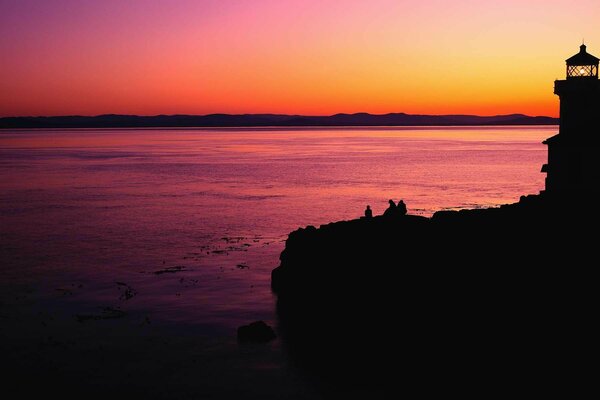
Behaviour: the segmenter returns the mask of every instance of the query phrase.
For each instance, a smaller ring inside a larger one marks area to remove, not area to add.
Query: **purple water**
[[[544,187],[541,166],[546,160],[546,148],[540,141],[555,134],[558,127],[515,127],[427,128],[261,129],[196,129],[0,131],[0,232],[3,287],[15,285],[39,294],[41,300],[70,307],[73,313],[93,312],[100,307],[114,307],[126,311],[133,320],[180,322],[196,325],[207,334],[228,335],[239,325],[261,318],[274,324],[274,298],[269,289],[270,272],[276,265],[288,233],[298,227],[360,217],[368,203],[376,214],[382,213],[389,199],[404,199],[411,214],[431,215],[435,210],[490,206],[517,201],[520,195],[537,193]]]

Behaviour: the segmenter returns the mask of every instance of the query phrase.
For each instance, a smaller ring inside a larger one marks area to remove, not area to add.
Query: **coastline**
[[[245,114],[241,115],[227,114],[193,115],[162,115],[148,116],[126,115],[71,116],[33,117],[29,116],[15,117],[0,117],[0,129],[37,128],[54,128],[58,129],[73,128],[180,128],[191,127],[200,128],[281,127],[380,127],[403,126],[522,126],[538,126],[559,124],[557,118],[542,116],[529,116],[521,114],[514,114],[491,116],[459,115],[414,115],[402,113],[395,113],[376,115],[364,113],[338,114],[328,116],[312,116],[265,114]]]
[[[598,225],[598,214],[594,209],[583,220],[565,212],[566,201],[541,194],[521,197],[520,202],[496,208],[438,212],[430,218],[414,216],[365,218],[300,229],[291,233],[281,256],[281,265],[272,272],[272,287],[278,298],[278,314],[284,342],[293,358],[315,376],[342,386],[355,379],[371,387],[403,387],[407,390],[426,390],[431,394],[456,390],[471,394],[494,387],[507,394],[516,390],[570,393],[568,385],[555,384],[556,380],[570,382],[581,369],[572,367],[589,343],[587,315],[592,312],[591,293],[577,287],[581,274],[561,267],[555,260],[567,260],[568,265],[579,265],[593,255],[593,239],[585,236],[581,228]],[[433,380],[440,385],[426,385]]]

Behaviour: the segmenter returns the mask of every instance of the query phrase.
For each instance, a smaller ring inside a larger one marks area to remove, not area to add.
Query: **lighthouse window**
[[[596,66],[594,65],[586,65],[582,66],[569,66],[568,69],[568,76],[571,77],[585,77],[596,76],[597,72]]]

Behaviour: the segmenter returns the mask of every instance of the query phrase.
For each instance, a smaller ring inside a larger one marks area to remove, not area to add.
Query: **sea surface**
[[[270,290],[270,271],[277,266],[287,233],[301,227],[361,217],[368,203],[376,215],[383,213],[389,199],[404,200],[410,213],[428,216],[438,210],[494,206],[517,201],[522,194],[536,194],[543,188],[545,175],[539,172],[548,155],[542,141],[558,132],[556,127],[453,127],[249,129],[0,130],[0,252],[3,287],[20,287],[15,299],[1,299],[7,305],[26,292],[48,307],[59,306],[75,316],[112,316],[107,310],[120,310],[136,323],[165,322],[195,327],[203,335],[235,337],[235,327],[261,318],[276,326],[275,299]]]

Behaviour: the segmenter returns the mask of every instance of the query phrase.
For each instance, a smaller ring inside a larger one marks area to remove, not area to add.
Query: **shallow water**
[[[3,245],[0,251],[4,284],[25,286],[30,292],[39,291],[45,302],[59,302],[74,314],[97,313],[102,306],[123,309],[132,319],[191,323],[206,335],[231,335],[237,326],[260,318],[275,324],[274,299],[269,288],[270,272],[277,264],[287,233],[301,226],[360,217],[367,203],[377,215],[383,212],[389,198],[404,199],[411,214],[431,215],[435,210],[490,206],[517,201],[520,195],[538,193],[543,187],[542,164],[546,162],[546,148],[540,141],[555,134],[557,127],[490,127],[424,128],[258,129],[193,129],[0,131],[0,234]]]

